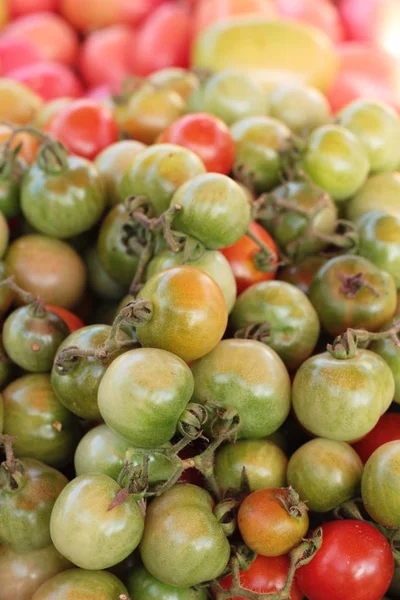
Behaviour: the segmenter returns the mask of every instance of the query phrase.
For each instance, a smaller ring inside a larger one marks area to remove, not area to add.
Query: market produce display
[[[400,600],[400,128],[398,74],[400,54],[393,42],[394,29],[400,37],[400,13],[390,0],[368,0],[361,15],[356,0],[0,0],[0,600]]]

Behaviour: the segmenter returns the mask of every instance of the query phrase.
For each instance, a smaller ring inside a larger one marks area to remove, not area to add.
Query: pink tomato
[[[77,98],[81,96],[83,92],[82,86],[79,80],[69,67],[65,65],[48,61],[46,62],[40,62],[20,67],[11,71],[7,75],[8,77],[24,84],[46,101],[67,97],[72,98]]]
[[[275,0],[277,10],[281,16],[292,19],[305,22],[318,28],[324,31],[333,41],[337,42],[342,41],[344,37],[344,33],[338,10],[330,0]]]
[[[10,12],[13,19],[29,14],[46,11],[56,12],[58,4],[58,0],[9,0]]]
[[[5,37],[7,38],[0,38],[0,74],[3,76],[14,69],[40,61],[41,59],[40,55],[35,46],[31,42],[20,39],[13,39]]]

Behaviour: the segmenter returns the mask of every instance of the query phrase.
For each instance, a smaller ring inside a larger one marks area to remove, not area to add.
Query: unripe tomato
[[[116,576],[109,572],[78,569],[70,569],[63,573],[58,574],[42,585],[34,595],[31,600],[54,600],[55,596],[59,600],[69,600],[72,596],[76,600],[111,600],[121,599],[125,596],[128,597],[126,588]]]

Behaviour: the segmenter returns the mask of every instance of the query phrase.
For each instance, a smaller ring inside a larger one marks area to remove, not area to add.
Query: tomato
[[[310,600],[376,600],[381,598],[388,588],[394,570],[392,552],[389,544],[381,533],[374,527],[366,522],[351,520],[342,520],[322,524],[323,544],[311,562],[297,570],[297,580],[300,588]]]
[[[39,588],[44,583],[59,573],[71,567],[71,563],[66,558],[62,557],[52,545],[46,548],[22,554],[15,552],[10,548],[6,546],[0,547],[0,561],[2,592],[3,600],[10,600],[14,599],[23,600],[31,600],[33,595]],[[16,589],[18,594],[16,597]]]
[[[6,78],[0,78],[0,94],[2,99],[0,109],[0,118],[1,122],[11,123],[18,125],[28,125],[42,107],[42,99],[23,84]]]
[[[355,194],[366,180],[370,167],[368,157],[363,145],[355,135],[345,128],[338,125],[325,125],[314,130],[309,139],[303,159],[303,166],[306,172],[316,184],[324,189],[337,201],[343,201]]]
[[[179,187],[196,176],[205,173],[205,167],[201,159],[192,151],[174,144],[156,144],[135,155],[125,169],[125,173],[121,179],[120,192],[119,196],[123,200],[131,196],[145,196],[150,202],[155,214],[159,216],[162,212],[166,211],[170,205],[172,197]]]
[[[233,408],[239,413],[240,423],[239,438],[252,439],[263,438],[275,432],[283,423],[288,415],[290,407],[290,380],[286,369],[280,358],[272,349],[258,341],[237,339],[229,339],[221,341],[216,348],[206,356],[191,365],[195,382],[193,401],[201,403],[212,400]]]
[[[6,74],[8,78],[21,82],[37,94],[45,101],[66,97],[76,98],[81,96],[83,91],[80,81],[70,68],[65,65],[47,61],[49,62],[37,62],[14,69]]]
[[[53,119],[56,114],[62,109],[68,105],[74,99],[70,98],[57,98],[57,99],[47,102],[37,114],[34,120],[34,126],[41,131],[43,131]]]
[[[247,230],[250,224],[251,213],[248,198],[242,188],[227,176],[216,173],[207,173],[192,178],[182,185],[172,197],[171,206],[177,205],[181,207],[173,221],[173,228],[197,239],[208,249],[217,249],[229,246],[238,241]]]
[[[155,500],[149,505],[146,516],[146,526],[140,546],[141,557],[145,567],[152,575],[164,583],[178,587],[187,587],[197,585],[215,578],[221,574],[227,565],[230,553],[230,546],[221,526],[213,514],[213,501],[207,491],[190,484],[177,484]]]
[[[197,154],[202,160],[207,170],[216,173],[228,174],[233,165],[235,149],[232,137],[226,125],[219,119],[211,115],[204,113],[193,113],[180,118],[172,123],[161,135],[158,140],[158,142],[176,144],[188,148]]]
[[[256,593],[265,594],[275,593],[281,590],[284,586],[287,576],[290,562],[288,556],[271,557],[257,556],[248,569],[240,571],[240,583],[242,587]],[[290,600],[302,600],[303,596],[295,579],[290,592]],[[232,576],[230,575],[220,580],[220,584],[223,589],[229,590],[232,585]],[[245,598],[235,596],[229,600],[245,600]]]
[[[76,330],[81,329],[84,325],[83,321],[73,313],[64,308],[58,306],[50,305],[45,305],[45,309],[54,313],[55,313],[62,318],[67,325],[71,333]]]
[[[105,4],[103,0],[86,0],[84,5],[77,0],[61,0],[60,7],[61,14],[77,29],[86,33],[91,31],[120,23],[127,23],[133,25],[139,24],[164,0],[142,0],[138,3],[131,0],[111,0]]]
[[[364,99],[355,101],[342,110],[337,117],[338,122],[347,129],[353,132],[360,140],[366,149],[372,172],[377,173],[385,171],[395,171],[400,165],[400,152],[397,146],[397,140],[400,133],[400,120],[395,110],[389,105],[384,103],[365,100]]]
[[[75,360],[56,362],[63,350],[72,346],[85,350],[92,350],[102,347],[110,332],[111,327],[107,325],[89,325],[69,335],[59,347],[51,375],[51,382],[55,393],[64,406],[69,410],[82,418],[90,420],[101,418],[97,403],[97,395],[99,383],[108,365],[92,357],[81,357]],[[126,335],[121,333],[122,339],[127,339]],[[114,357],[119,354],[115,352]]]
[[[175,253],[169,250],[163,250],[157,253],[148,265],[146,273],[146,281],[159,272],[174,266],[184,264],[201,269],[211,277],[219,286],[224,296],[228,311],[230,313],[236,301],[236,284],[234,275],[228,261],[221,252],[209,250],[204,251],[197,259],[195,255],[193,259],[185,260],[185,253],[182,251]]]
[[[375,211],[364,215],[358,219],[359,247],[359,253],[381,269],[391,274],[395,281],[397,288],[400,288],[400,215],[391,215],[384,212]]]
[[[332,335],[338,335],[345,332],[347,328],[365,328],[371,331],[377,331],[393,317],[397,302],[395,281],[390,274],[382,271],[367,259],[350,255],[343,255],[331,259],[318,271],[310,287],[310,299],[319,316],[321,323],[326,331]]]
[[[348,219],[356,221],[365,213],[377,210],[388,213],[393,215],[400,216],[400,174],[396,172],[392,173],[383,173],[370,177],[355,196],[349,200],[345,207],[345,212]]]
[[[238,294],[240,294],[249,287],[257,283],[270,280],[275,277],[276,267],[278,260],[278,252],[274,241],[271,236],[267,233],[263,227],[255,222],[251,222],[248,230],[270,249],[272,258],[271,263],[271,270],[266,271],[262,270],[262,265],[264,257],[260,253],[260,248],[253,240],[246,235],[244,235],[232,245],[221,249],[222,254],[226,257],[232,269],[236,281]]]
[[[120,580],[114,574],[104,571],[87,571],[80,569],[71,569],[63,573],[58,574],[41,586],[31,599],[34,600],[53,600],[56,596],[58,600],[68,600],[72,596],[77,600],[109,600],[122,599],[125,595],[127,598],[127,590]]]
[[[323,438],[316,438],[302,445],[292,456],[289,461],[287,474],[288,484],[294,488],[311,511],[320,512],[327,512],[334,509],[344,502],[355,497],[359,494],[363,467],[362,463],[356,452],[346,443]]]
[[[21,149],[18,154],[19,157],[23,159],[24,162],[30,165],[34,162],[39,144],[37,140],[34,136],[27,132],[18,132],[14,137],[11,144],[11,148],[14,149],[21,144]],[[7,142],[10,138],[12,131],[7,125],[0,125],[0,143],[2,144]]]
[[[80,99],[69,103],[56,114],[53,119],[46,128],[47,132],[54,136],[66,146],[69,152],[80,155],[91,160],[95,158],[104,148],[117,141],[118,135],[118,127],[111,111],[109,108],[95,101],[88,99]]]
[[[12,18],[16,18],[28,14],[35,13],[45,11],[51,11],[55,12],[57,9],[57,4],[58,0],[10,0],[10,7]]]
[[[139,598],[142,600],[152,600],[156,598],[159,600],[206,600],[208,597],[205,589],[178,588],[167,584],[160,581],[154,577],[142,566],[136,566],[129,574],[127,581],[128,592],[132,595],[132,598]]]
[[[147,282],[136,297],[147,301],[151,307],[151,313],[148,320],[136,326],[137,337],[144,347],[158,348],[170,351],[186,362],[198,359],[212,350],[221,339],[226,329],[228,314],[226,305],[223,295],[219,286],[209,275],[197,268],[188,266],[176,266],[156,274]]]
[[[269,97],[270,104],[269,111],[270,115],[286,124],[290,130],[299,135],[304,135],[316,128],[327,123],[331,120],[331,112],[329,104],[325,96],[318,90],[314,88],[294,83],[290,84],[286,83],[282,83],[271,90]]]
[[[103,376],[98,393],[98,405],[102,418],[111,429],[124,438],[130,441],[134,447],[157,447],[169,441],[175,434],[179,420],[192,396],[194,385],[192,373],[187,365],[180,358],[164,350],[153,348],[143,348],[129,351],[114,360]],[[158,378],[153,378],[156,371]]]
[[[215,460],[214,471],[218,485],[224,493],[232,490],[239,491],[244,468],[249,483],[250,491],[267,488],[283,487],[286,483],[287,458],[284,453],[274,442],[266,439],[258,440],[240,440],[234,443],[228,443],[218,450]]]
[[[129,62],[132,72],[141,76],[146,76],[155,71],[169,67],[188,67],[191,37],[191,20],[189,12],[183,5],[171,3],[165,3],[151,11],[147,19],[137,33],[134,43],[130,45]]]
[[[298,420],[308,431],[317,436],[326,437],[333,440],[350,442],[358,440],[371,431],[392,402],[394,390],[394,382],[392,373],[382,358],[369,350],[357,349],[353,358],[336,358],[327,352],[313,356],[303,363],[297,372],[293,382],[292,397],[293,407]],[[362,397],[362,406],[359,402]]]
[[[39,13],[25,15],[20,17],[9,24],[4,31],[3,35],[10,38],[28,40],[37,48],[42,60],[54,61],[69,65],[73,65],[75,63],[78,51],[78,39],[74,30],[60,16],[47,12],[37,12]]]
[[[294,285],[306,294],[308,295],[310,287],[315,275],[323,265],[327,262],[327,258],[320,256],[310,255],[291,265],[286,266],[279,270],[278,274],[278,278]]]
[[[50,530],[53,543],[62,555],[81,568],[87,568],[91,570],[108,568],[125,559],[138,545],[142,536],[144,527],[144,520],[137,502],[130,496],[117,506],[108,511],[109,507],[121,489],[117,482],[103,474],[86,474],[78,477],[68,484],[57,499],[52,512],[50,523]]]
[[[308,530],[309,522],[306,506],[298,500],[298,496],[295,491],[285,488],[267,488],[254,491],[241,503],[238,513],[238,526],[242,537],[248,547],[255,552],[263,556],[280,556],[287,553],[300,543]]]
[[[17,462],[17,471],[12,474],[13,484],[11,488],[6,478],[0,493],[0,541],[10,546],[11,549],[17,552],[29,552],[47,547],[51,542],[49,527],[51,513],[56,499],[67,483],[65,476],[53,468],[30,457]],[[3,475],[6,468],[3,463],[2,469]]]
[[[178,67],[169,67],[153,72],[147,79],[151,84],[177,92],[185,102],[188,101],[192,93],[199,89],[200,83],[198,76],[194,72]]]
[[[151,144],[155,142],[158,137],[166,128],[183,114],[185,107],[185,102],[181,95],[175,90],[164,87],[160,88],[146,80],[129,98],[117,102],[114,109],[115,116],[122,132],[128,137],[142,142],[146,144]]]
[[[92,246],[86,253],[85,258],[88,269],[88,282],[90,290],[96,295],[106,300],[120,300],[124,295],[126,291],[125,287],[116,282],[111,278],[101,262],[96,246]]]
[[[333,42],[338,42],[342,40],[344,35],[343,27],[338,10],[329,0],[301,0],[294,3],[290,0],[276,0],[276,7],[279,14],[284,17],[309,24],[321,30],[331,38]]]
[[[13,447],[16,456],[33,458],[55,467],[61,467],[68,464],[73,455],[78,438],[77,421],[74,417],[59,401],[51,387],[50,375],[45,374],[21,376],[10,384],[3,390],[4,408],[4,430],[8,435],[15,436]]]
[[[395,345],[391,339],[387,338],[388,339],[377,340],[372,342],[370,349],[382,357],[391,369],[394,378],[395,384],[394,401],[399,404],[400,402],[400,350],[399,346]]]
[[[389,442],[400,440],[400,415],[396,413],[388,412],[381,417],[374,428],[364,437],[356,443],[353,446],[363,462],[366,463],[372,453],[383,445]]]
[[[2,212],[1,214],[0,212],[0,258],[2,258],[3,257],[8,245],[9,239],[9,227],[5,217]]]
[[[322,32],[310,26],[283,19],[270,20],[266,17],[256,15],[254,16],[223,20],[210,26],[196,40],[193,48],[192,61],[194,67],[215,71],[230,69],[248,73],[255,81],[267,88],[283,80],[301,82],[325,91],[331,86],[336,75],[338,66],[337,55],[329,38]]]
[[[58,346],[67,337],[69,330],[65,322],[56,314],[45,310],[42,305],[33,304],[18,308],[9,315],[4,323],[2,335],[4,347],[11,360],[20,367],[29,372],[42,373],[50,371]]]
[[[12,290],[7,286],[0,286],[0,314],[1,318],[5,313],[7,313],[13,301],[14,296]],[[6,268],[4,263],[0,260],[0,281],[3,281],[8,276],[8,272]]]
[[[21,187],[21,208],[26,219],[36,230],[49,236],[59,238],[70,238],[86,231],[95,225],[99,220],[104,210],[106,201],[99,173],[93,164],[83,158],[75,156],[66,156],[64,165],[53,174],[47,167],[39,163],[34,164],[25,175]]]
[[[318,315],[310,302],[303,292],[290,284],[279,281],[272,281],[255,284],[245,290],[238,298],[232,313],[231,322],[236,330],[244,328],[256,323],[265,324],[268,328],[266,343],[278,354],[289,370],[295,370],[311,355],[318,341],[320,330]]]
[[[0,354],[0,391],[15,377],[15,366],[9,358],[5,354],[2,342],[0,344],[0,352],[3,354]],[[3,431],[3,403],[1,399],[0,404],[0,433],[4,432]]]
[[[22,39],[15,39],[6,37],[0,39],[1,74],[6,75],[11,71],[20,67],[32,64],[41,60],[41,57],[34,44],[29,41]]]
[[[259,15],[264,17],[273,18],[277,15],[273,0],[218,0],[217,2],[210,0],[199,0],[196,4],[194,11],[194,29],[196,36],[212,24],[221,21],[226,18],[250,15]]]
[[[256,116],[240,120],[231,127],[231,132],[235,145],[235,154],[234,173],[255,192],[260,193],[270,190],[280,182],[282,169],[281,152],[286,149],[292,135],[284,123],[270,117]]]

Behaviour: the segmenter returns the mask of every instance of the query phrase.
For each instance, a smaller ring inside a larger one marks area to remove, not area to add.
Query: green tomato
[[[113,280],[106,270],[102,263],[96,246],[92,246],[86,253],[85,260],[88,270],[88,283],[91,290],[99,297],[106,300],[119,300],[126,292],[126,287]]]
[[[4,176],[0,176],[0,210],[6,219],[10,219],[16,217],[20,212],[20,188],[21,188],[19,176],[7,174]]]
[[[235,303],[237,289],[235,279],[232,270],[228,261],[222,253],[217,251],[207,250],[198,258],[191,260],[185,261],[184,250],[176,253],[169,250],[161,250],[150,262],[147,268],[146,277],[146,281],[159,272],[174,266],[179,265],[186,264],[190,266],[199,268],[210,276],[220,287],[225,299],[228,311],[230,313]]]
[[[66,159],[66,167],[56,174],[52,174],[43,169],[38,163],[33,164],[23,177],[21,189],[21,205],[23,214],[29,223],[38,231],[48,236],[63,239],[70,238],[90,229],[100,220],[106,204],[105,196],[99,172],[93,163],[81,157],[69,155]]]
[[[373,176],[368,179],[355,196],[348,201],[345,206],[345,216],[355,223],[363,214],[378,210],[393,215],[400,216],[400,173],[395,172],[393,173],[384,173]]]
[[[395,381],[395,391],[393,401],[400,405],[400,347],[394,344],[392,340],[388,338],[385,339],[375,340],[369,345],[369,349],[383,358],[391,370]]]
[[[348,500],[354,498],[359,494],[363,469],[363,464],[355,450],[348,443],[322,438],[316,438],[302,445],[292,456],[289,461],[287,473],[288,484],[293,487],[300,496],[301,500],[306,501],[308,507],[311,511],[320,512],[328,512]]]
[[[30,600],[121,600],[125,597],[128,598],[127,591],[125,587],[119,579],[111,573],[103,571],[86,570],[78,569],[72,569],[57,575],[42,585]]]
[[[12,304],[13,298],[13,293],[11,289],[7,286],[0,286],[0,317],[7,313]],[[9,276],[8,270],[4,262],[0,261],[0,282],[5,280]]]
[[[46,372],[51,370],[54,358],[58,347],[67,336],[70,330],[62,318],[53,312],[44,310],[42,306],[33,304],[21,307],[12,312],[7,318],[3,327],[3,342],[5,350],[12,361],[24,370],[32,372]]]
[[[397,295],[395,282],[392,276],[379,268],[365,258],[351,255],[342,255],[331,259],[316,273],[310,288],[309,297],[319,316],[322,325],[328,333],[335,336],[343,333],[349,328],[364,328],[370,331],[377,331],[392,318],[395,312],[397,301]]]
[[[370,516],[379,524],[390,529],[395,529],[400,527],[400,498],[398,492],[400,481],[400,441],[393,441],[380,446],[370,457],[365,465],[362,480],[362,499],[365,507]]]
[[[378,101],[359,99],[347,105],[337,116],[338,123],[356,135],[363,145],[367,153],[372,172],[377,173],[387,171],[394,171],[400,167],[400,149],[398,143],[400,132],[400,120],[396,111],[389,105]]]
[[[60,555],[53,545],[51,545],[43,549],[25,553],[18,553],[14,551],[9,547],[5,546],[0,547],[0,569],[1,593],[0,598],[3,600],[32,600],[32,597],[41,585],[56,575],[68,569],[73,565],[64,557]]]
[[[68,484],[58,498],[51,513],[50,530],[53,543],[60,553],[80,568],[92,570],[103,569],[116,565],[130,555],[138,545],[143,534],[144,522],[140,508],[132,496],[128,496],[121,504],[109,510],[110,506],[122,488],[114,480],[106,475],[93,473],[79,476]]]
[[[12,477],[16,484],[0,483],[0,542],[9,545],[15,552],[29,552],[42,549],[50,545],[51,541],[49,525],[51,515],[55,501],[68,482],[64,475],[53,468],[32,458],[25,458],[18,462],[18,467],[17,475]],[[2,467],[1,479],[4,480],[4,467]]]
[[[292,395],[293,407],[296,415],[303,427],[314,435],[340,441],[352,442],[361,438],[371,431],[391,403],[394,395],[394,380],[390,369],[382,358],[369,350],[357,349],[354,357],[343,359],[336,358],[327,352],[312,356],[297,371],[293,384]]]
[[[219,577],[227,566],[230,554],[230,546],[221,526],[213,514],[213,500],[207,491],[190,484],[177,484],[159,497],[152,501],[148,508],[146,516],[146,526],[140,546],[141,557],[145,567],[152,575],[165,584],[182,588],[194,586]]]
[[[141,234],[137,227],[129,221],[128,211],[123,204],[117,204],[106,216],[101,225],[97,245],[98,255],[105,270],[112,279],[122,286],[128,287],[133,279],[138,265],[142,239]]]
[[[288,461],[283,451],[272,441],[265,439],[261,440],[240,440],[235,443],[229,443],[223,446],[218,452],[215,459],[214,473],[221,492],[240,491],[244,469],[249,485],[250,491],[266,488],[277,488],[286,486],[286,474]]]
[[[392,275],[399,290],[400,286],[400,215],[391,215],[384,212],[378,211],[364,214],[358,221],[359,243],[359,254],[370,260],[376,266]]]
[[[270,117],[260,116],[258,117],[249,117],[236,122],[231,128],[231,132],[235,145],[236,154],[234,168],[234,173],[242,173],[244,182],[249,182],[254,190],[261,193],[270,190],[279,183],[282,166],[280,152],[286,148],[292,136],[291,132],[285,124]]]
[[[123,199],[120,194],[120,184],[125,173],[135,156],[147,147],[143,144],[135,140],[123,140],[114,143],[103,150],[96,158],[94,162],[99,172],[104,185],[108,204],[112,206],[121,202]]]
[[[57,363],[57,359],[63,350],[72,346],[85,350],[96,350],[103,346],[112,328],[107,325],[91,325],[80,329],[69,335],[60,346],[51,373],[51,383],[56,394],[62,404],[73,413],[84,419],[93,420],[101,418],[97,402],[97,395],[100,382],[108,365],[104,364],[92,357],[80,357],[76,360],[68,361],[61,365]],[[125,333],[120,333],[121,339],[128,339]],[[113,358],[122,352],[118,351]]]
[[[298,135],[304,135],[309,133],[314,129],[331,121],[331,112],[329,104],[326,98],[320,91],[315,88],[293,83],[284,83],[273,88],[269,93],[270,109],[270,115],[286,124],[292,132]]]
[[[52,389],[50,376],[46,374],[33,374],[24,376],[14,381],[3,390],[4,406],[4,432],[16,438],[13,445],[15,455],[33,458],[55,467],[65,466],[72,458],[78,439],[77,419],[60,402]]]
[[[205,404],[208,400],[215,401],[237,410],[240,420],[239,438],[251,439],[262,438],[273,433],[283,424],[290,410],[290,379],[284,364],[275,351],[258,341],[238,339],[230,339],[221,341],[212,352],[195,362],[192,366],[195,384],[193,401]]]
[[[237,300],[231,316],[231,323],[236,330],[246,327],[254,323],[265,323],[268,327],[266,343],[278,354],[289,370],[295,370],[311,355],[319,338],[320,328],[318,316],[311,303],[302,291],[290,284],[280,281],[265,281],[251,286],[242,293]]]
[[[157,447],[169,441],[175,433],[179,419],[191,398],[194,386],[193,377],[189,368],[181,359],[169,352],[163,350],[150,348],[141,348],[126,352],[121,356],[114,360],[102,378],[98,393],[98,405],[102,418],[111,429],[129,441],[135,447]]]
[[[343,201],[354,195],[367,179],[370,167],[367,154],[362,144],[355,135],[343,127],[336,125],[325,125],[314,130],[307,143],[307,147],[302,160],[302,166],[315,183],[327,191],[335,201]]]
[[[155,144],[135,156],[127,169],[121,182],[120,191],[121,198],[125,199],[132,196],[144,196],[149,199],[156,217],[167,210],[174,194],[181,185],[206,171],[205,167],[201,159],[189,149],[172,144]]]
[[[250,204],[243,188],[227,176],[217,173],[207,173],[193,178],[182,185],[172,197],[171,206],[178,205],[181,209],[174,218],[173,228],[198,240],[208,249],[218,249],[232,245],[244,235],[248,228],[251,218]]]
[[[152,575],[142,566],[136,566],[130,574],[127,580],[127,589],[132,598],[138,600],[207,600],[208,596],[207,591],[203,589],[196,590],[192,588],[180,588],[161,582]]]

